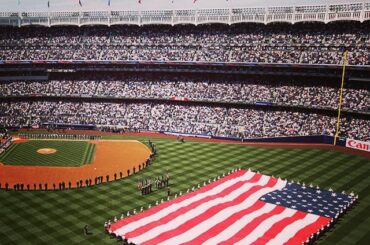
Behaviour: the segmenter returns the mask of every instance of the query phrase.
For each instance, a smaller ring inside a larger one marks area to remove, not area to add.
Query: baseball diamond
[[[18,140],[13,142],[13,143],[5,153],[0,156],[0,162],[1,162],[7,165],[19,165],[28,166],[32,165],[37,166],[79,166],[90,163],[94,155],[96,145],[87,141],[78,141],[56,140]]]
[[[9,149],[0,156],[0,179],[3,184],[7,183],[11,190],[15,184],[21,184],[23,190],[30,189],[60,189],[59,184],[63,182],[69,188],[88,186],[121,178],[143,169],[151,153],[147,146],[135,140],[124,140],[112,141],[108,140],[88,141],[46,140],[16,140]],[[54,154],[39,154],[40,149],[49,152],[55,150]],[[98,176],[102,179],[97,181]],[[38,186],[42,184],[41,188]]]
[[[357,156],[355,151],[348,149],[346,153],[339,152],[343,148],[331,148],[324,145],[292,144],[244,144],[227,141],[222,142],[215,140],[212,144],[209,140],[185,137],[185,143],[178,142],[175,136],[164,137],[157,134],[122,134],[103,134],[103,140],[137,140],[147,143],[149,138],[157,147],[158,155],[151,166],[136,174],[107,184],[64,192],[10,192],[0,191],[1,202],[0,207],[2,214],[0,221],[0,227],[6,227],[6,221],[14,225],[8,226],[7,231],[0,229],[3,244],[20,243],[28,241],[34,244],[46,243],[63,244],[82,244],[86,243],[103,244],[112,244],[117,242],[104,234],[100,225],[109,219],[113,221],[114,217],[126,216],[127,212],[133,213],[134,209],[138,212],[142,206],[146,209],[162,199],[167,199],[166,190],[155,191],[150,195],[141,195],[136,188],[137,181],[146,178],[159,175],[167,171],[171,173],[171,181],[170,186],[173,194],[186,193],[187,189],[195,187],[236,167],[249,168],[261,171],[265,174],[277,176],[305,183],[311,183],[327,189],[343,190],[348,193],[353,191],[359,195],[360,201],[335,227],[319,239],[318,244],[364,244],[369,239],[367,230],[370,223],[370,215],[368,203],[370,199],[370,181],[368,177],[370,171],[369,156]],[[87,222],[91,228],[92,235],[87,237],[83,235],[81,229]],[[24,209],[26,200],[28,207]],[[347,164],[337,164],[344,161]]]

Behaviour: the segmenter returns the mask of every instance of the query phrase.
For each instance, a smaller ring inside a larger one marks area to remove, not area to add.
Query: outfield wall
[[[334,136],[324,135],[298,136],[285,136],[279,137],[257,138],[252,138],[244,139],[235,137],[231,137],[215,136],[203,134],[195,134],[178,132],[168,131],[155,131],[143,130],[126,131],[126,130],[121,133],[128,133],[132,132],[143,133],[157,133],[167,135],[188,137],[203,138],[211,139],[228,140],[246,142],[276,143],[296,143],[319,144],[333,144],[334,140]],[[84,131],[88,134],[93,134],[97,132],[95,125],[63,125],[63,127],[59,127],[62,125],[57,124],[53,124],[54,126],[58,126],[58,128],[70,130],[72,129],[77,130],[82,135]],[[338,138],[336,144],[338,146],[346,147],[346,138]],[[40,128],[34,128],[20,131],[24,132],[41,131],[46,129]],[[47,127],[47,122],[42,125]],[[98,131],[103,133],[105,131]]]
[[[163,134],[188,137],[207,138],[226,140],[230,140],[246,142],[254,142],[277,143],[306,143],[313,144],[311,143],[320,144],[334,144],[334,136],[323,135],[301,136],[288,136],[280,137],[258,138],[252,138],[246,139],[227,137],[217,136],[213,136],[198,134],[191,134],[175,132],[160,131],[158,132]],[[336,145],[341,146],[346,146],[346,138],[338,138],[336,144]]]
[[[216,136],[212,136],[192,134],[188,134],[169,132],[159,132],[159,133],[167,135],[181,136],[186,137],[205,138],[219,140],[227,140],[231,141],[247,143],[259,143],[274,144],[278,145],[279,143],[284,144],[302,145],[306,144],[307,146],[312,145],[326,145],[329,147],[334,145],[334,136],[324,135],[300,136],[271,137],[267,138],[254,138],[246,139],[236,138],[232,138]],[[341,148],[345,151],[351,152],[350,148],[352,149],[358,154],[369,157],[370,147],[370,141],[363,141],[347,138],[337,138],[335,145]]]
[[[243,141],[246,142],[273,142],[280,143],[278,142],[293,143],[318,143],[329,144],[333,144],[334,140],[334,136],[322,135],[314,135],[312,136],[295,136],[281,137],[261,138],[244,139]],[[345,143],[346,139],[344,138],[339,138],[337,141],[337,145],[341,146],[345,146]]]
[[[106,131],[71,129],[62,130],[63,133],[72,134],[115,135],[138,136],[142,136],[150,138],[160,138],[164,137],[169,138],[176,139],[177,136],[185,137],[185,140],[211,142],[220,142],[218,143],[226,142],[238,144],[255,145],[274,147],[302,147],[306,148],[315,147],[323,149],[335,149],[344,153],[353,154],[365,157],[370,159],[370,152],[365,150],[370,148],[370,142],[366,142],[365,147],[362,141],[354,140],[358,143],[353,147],[346,147],[346,141],[353,140],[355,139],[338,138],[335,146],[333,146],[334,137],[326,135],[300,136],[295,136],[263,138],[242,139],[238,138],[217,137],[208,135],[180,133],[179,132],[159,131],[138,130],[132,131],[118,131],[114,132]],[[47,132],[60,132],[58,131],[46,131],[46,129],[22,129],[18,132],[29,132],[31,133],[36,131]]]

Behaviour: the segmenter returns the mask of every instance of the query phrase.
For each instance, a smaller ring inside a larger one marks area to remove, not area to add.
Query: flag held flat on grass
[[[203,187],[195,191],[163,203],[136,215],[122,219],[111,226],[109,232],[136,244],[285,244],[300,244],[307,241],[311,236],[328,224],[344,209],[354,202],[354,197],[314,188],[310,188],[250,171],[240,170]]]

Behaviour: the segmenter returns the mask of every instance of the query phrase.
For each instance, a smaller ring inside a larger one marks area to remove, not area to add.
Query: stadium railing
[[[292,23],[312,21],[327,23],[332,21],[345,20],[358,21],[362,22],[370,19],[370,0],[335,4],[300,5],[282,6],[258,7],[248,7],[230,8],[226,3],[224,7],[205,9],[187,9],[165,10],[148,10],[142,11],[126,9],[126,10],[67,11],[19,12],[0,12],[0,25],[20,26],[35,25],[49,26],[60,25],[74,25],[78,26],[99,24],[100,25],[107,25],[130,24],[134,25],[165,24],[173,25],[178,24],[192,24],[196,25],[201,24],[217,23],[230,24],[251,22],[268,24],[274,22],[285,22]]]

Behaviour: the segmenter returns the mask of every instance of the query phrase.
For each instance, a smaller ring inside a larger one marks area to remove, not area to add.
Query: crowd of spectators
[[[50,28],[34,27],[10,28],[1,26],[0,49],[0,60],[130,60],[228,62],[292,63],[317,64],[341,64],[344,46],[348,51],[348,63],[354,65],[370,65],[370,36],[368,23],[350,23],[310,24],[306,23],[293,25],[275,24],[268,25],[250,24],[227,26],[223,25],[179,26],[115,26],[111,27],[93,26],[79,28],[73,27],[54,27]]]
[[[39,126],[45,123],[80,124],[84,125],[91,124],[104,128],[108,127],[135,130],[169,131],[174,132],[210,135],[217,136],[248,138],[305,135],[334,135],[337,117],[322,114],[277,110],[230,108],[222,107],[181,105],[154,103],[119,103],[55,102],[39,101],[37,102],[18,102],[0,103],[0,125],[23,127]],[[370,131],[368,120],[350,117],[341,117],[342,124],[340,136],[364,140],[369,140]]]
[[[12,137],[8,134],[7,130],[1,126],[0,127],[0,154],[6,150],[10,145],[12,141]]]
[[[202,101],[248,103],[252,104],[260,102],[264,102],[282,105],[326,108],[335,109],[338,107],[339,95],[339,88],[328,85],[324,83],[301,83],[303,84],[282,82],[240,81],[237,80],[231,81],[184,77],[185,76],[153,78],[142,76],[133,76],[119,79],[115,78],[109,78],[102,80],[63,80],[39,81],[14,81],[6,83],[0,83],[0,95],[7,96],[32,95],[55,96],[74,96],[91,97],[95,96],[108,97],[133,98],[156,99],[180,99]],[[343,101],[342,108],[347,110],[366,111],[370,110],[370,90],[367,88],[345,88],[343,92]]]
[[[163,61],[240,62],[327,64],[341,64],[344,47],[348,52],[348,63],[352,65],[370,65],[370,23],[305,24],[292,25],[278,24],[265,25],[249,24],[227,26],[223,25],[179,26],[115,26],[111,27],[93,26],[79,28],[75,27],[54,27],[50,28],[34,27],[0,27],[0,60],[140,60]],[[121,103],[55,102],[40,101],[36,102],[0,102],[0,125],[9,126],[39,126],[45,123],[80,124],[92,124],[102,128],[113,127],[134,130],[160,130],[187,133],[246,138],[297,135],[335,134],[336,117],[309,112],[299,112],[287,110],[269,110],[263,107],[251,109],[231,108],[199,105],[195,106],[159,103]],[[245,103],[256,103],[261,102],[282,105],[314,107],[337,109],[340,88],[323,83],[310,83],[230,80],[183,77],[173,77],[149,78],[144,76],[134,77],[114,77],[102,79],[33,81],[14,81],[0,83],[0,96],[36,95],[49,96],[113,97],[151,99],[169,99]],[[345,88],[343,95],[343,109],[361,111],[369,111],[370,93],[369,88]],[[366,140],[369,140],[369,121],[352,117],[342,117],[340,136]]]

